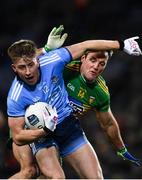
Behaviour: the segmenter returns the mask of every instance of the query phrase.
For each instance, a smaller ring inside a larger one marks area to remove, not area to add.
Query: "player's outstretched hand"
[[[58,28],[54,27],[50,33],[48,37],[47,43],[46,43],[45,47],[44,47],[46,51],[50,51],[51,50],[56,49],[62,46],[66,39],[68,35],[69,34],[65,33],[62,35],[63,29],[64,31],[64,26],[62,25],[61,24]]]
[[[141,161],[133,156],[128,152],[126,148],[124,148],[122,149],[118,151],[117,150],[117,155],[123,158],[123,160],[127,160],[133,163],[138,166],[141,166]]]
[[[138,56],[142,55],[142,52],[137,41],[136,40],[140,38],[137,36],[135,37],[129,38],[125,40],[124,41],[124,50],[123,48],[124,52],[125,52],[129,54],[129,55]]]
[[[56,128],[58,116],[57,113],[55,106],[53,109],[52,106],[50,106],[49,104],[48,109],[46,109],[48,113],[48,115],[44,114],[43,115],[44,117],[45,127],[43,128],[47,133],[51,131],[53,132]]]

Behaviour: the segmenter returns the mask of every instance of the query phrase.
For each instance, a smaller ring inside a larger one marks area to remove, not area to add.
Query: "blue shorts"
[[[60,155],[61,156],[63,157],[68,155],[72,153],[78,149],[83,145],[87,143],[88,143],[88,141],[81,127],[79,120],[72,115],[70,115],[63,121],[59,124],[56,127],[56,129],[52,135],[47,137],[41,138],[35,142],[31,144],[30,145],[32,149],[34,156],[40,149],[45,148],[47,148],[52,146],[56,146],[58,148]]]

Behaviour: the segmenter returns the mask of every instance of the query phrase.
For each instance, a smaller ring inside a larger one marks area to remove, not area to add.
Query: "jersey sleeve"
[[[110,106],[110,98],[107,98],[109,99],[105,99],[107,100],[103,102],[97,109],[98,110],[102,112],[107,112]]]
[[[62,60],[63,61],[64,61],[66,65],[68,63],[73,59],[71,54],[67,48],[61,48],[56,50],[57,52],[60,56]]]
[[[8,116],[13,117],[19,117],[24,116],[25,112],[25,111],[22,107],[21,105],[16,102],[11,100],[12,99],[8,99],[7,102],[7,112]]]
[[[39,55],[39,60],[41,64],[46,62],[48,61],[49,63],[54,61],[58,61],[62,62],[66,65],[68,63],[72,60],[72,56],[68,49],[64,48],[60,48],[58,49],[52,50],[48,52],[45,52],[44,55],[40,56]]]

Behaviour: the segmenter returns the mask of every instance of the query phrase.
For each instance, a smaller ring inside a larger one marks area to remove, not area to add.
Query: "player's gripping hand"
[[[125,40],[124,41],[124,46],[123,51],[129,54],[129,55],[138,56],[142,55],[142,52],[137,41],[136,40],[140,38],[137,36],[135,37],[129,38]]]
[[[46,43],[45,47],[44,47],[46,51],[50,51],[51,50],[56,49],[62,46],[66,39],[68,35],[69,34],[65,33],[62,35],[63,29],[64,31],[64,26],[62,25],[61,24],[58,28],[54,27],[50,33],[48,37],[47,43]]]
[[[45,127],[43,128],[47,133],[52,132],[56,129],[57,121],[58,117],[57,112],[55,106],[53,109],[52,106],[49,105],[48,109],[45,110],[47,110],[47,114],[45,113],[44,112],[44,117]]]
[[[122,149],[118,151],[117,150],[117,155],[123,158],[123,160],[127,160],[133,163],[138,166],[141,166],[141,161],[138,159],[134,157],[128,152],[126,148],[124,148]]]

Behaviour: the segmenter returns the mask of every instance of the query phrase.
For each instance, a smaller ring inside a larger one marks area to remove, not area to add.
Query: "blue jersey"
[[[8,116],[13,117],[18,117],[23,116],[25,115],[25,111],[28,106],[34,103],[39,101],[41,102],[45,102],[51,105],[56,108],[58,115],[58,123],[62,122],[66,116],[67,118],[72,111],[72,109],[69,103],[68,96],[64,83],[63,78],[63,71],[66,64],[69,63],[72,58],[69,52],[66,48],[60,48],[45,54],[39,57],[40,69],[40,78],[37,84],[33,86],[30,86],[25,83],[16,77],[15,78],[8,94],[7,103],[7,110]]]

